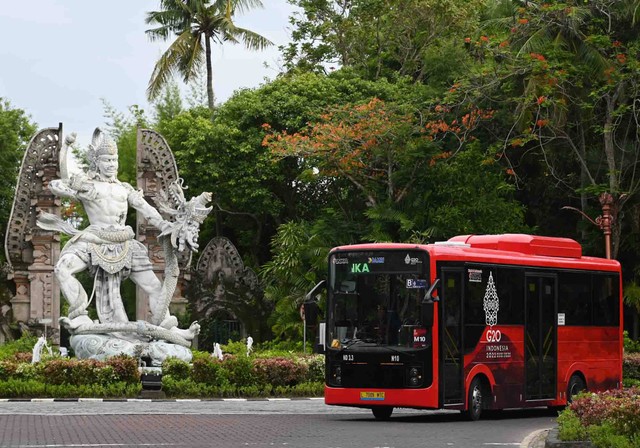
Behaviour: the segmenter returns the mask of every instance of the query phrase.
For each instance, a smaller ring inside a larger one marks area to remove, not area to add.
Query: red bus
[[[517,234],[457,236],[445,242],[425,245],[384,243],[362,244],[333,248],[329,256],[325,337],[326,373],[325,404],[370,408],[376,419],[389,419],[394,407],[461,410],[469,419],[478,420],[483,410],[565,405],[581,390],[597,391],[622,387],[622,317],[621,270],[618,261],[583,256],[581,246],[572,239]]]

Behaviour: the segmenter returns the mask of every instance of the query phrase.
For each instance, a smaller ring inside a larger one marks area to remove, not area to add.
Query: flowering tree
[[[375,98],[367,103],[334,107],[300,132],[291,134],[286,132],[267,134],[262,145],[269,146],[275,158],[297,157],[299,161],[328,179],[339,177],[347,179],[364,197],[368,206],[373,207],[384,201],[397,204],[406,196],[419,171],[425,165],[428,140],[424,128],[419,125],[413,115],[399,107]]]
[[[502,143],[494,146],[495,156],[505,162],[514,173],[516,182],[527,173],[524,162],[527,154],[535,154],[546,166],[544,176],[566,192],[580,195],[580,209],[586,209],[588,198],[607,192],[614,196],[613,215],[612,255],[615,259],[621,244],[622,217],[619,213],[640,190],[640,177],[637,171],[640,154],[640,102],[640,65],[636,57],[640,44],[634,31],[636,17],[630,1],[613,2],[601,0],[588,1],[565,0],[542,2],[511,2],[514,7],[505,14],[497,14],[480,36],[465,39],[465,46],[477,63],[474,70],[458,82],[461,87],[448,98],[451,104],[470,102],[503,111],[500,120],[506,127],[500,131]]]

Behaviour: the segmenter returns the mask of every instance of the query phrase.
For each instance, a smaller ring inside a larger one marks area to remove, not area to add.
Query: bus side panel
[[[474,376],[488,370],[495,380],[495,384],[491,384],[493,408],[500,409],[511,407],[520,407],[524,405],[522,393],[524,386],[524,327],[514,325],[498,325],[491,327],[486,327],[479,342],[473,351],[465,355],[465,374],[467,389]],[[484,374],[486,378],[490,380],[490,375]]]
[[[559,397],[561,401],[566,401],[566,394],[568,382],[577,369],[584,375],[589,391],[601,391],[620,387],[622,375],[622,361],[620,357],[620,351],[621,341],[618,327],[598,327],[558,326],[558,391],[563,394]]]

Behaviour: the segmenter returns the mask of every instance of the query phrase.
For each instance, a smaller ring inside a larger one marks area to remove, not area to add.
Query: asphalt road
[[[84,401],[74,402],[0,402],[0,446],[8,448],[39,448],[82,447],[101,448],[122,447],[267,447],[336,448],[359,447],[383,448],[442,447],[518,447],[534,431],[554,426],[555,414],[545,410],[507,411],[477,422],[464,422],[458,412],[395,410],[390,422],[375,421],[369,410],[325,406],[322,400],[310,400],[214,401],[139,401],[117,402]]]

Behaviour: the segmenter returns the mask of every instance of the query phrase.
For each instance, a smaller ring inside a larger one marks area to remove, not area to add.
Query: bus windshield
[[[380,345],[399,346],[418,348],[426,347],[430,340],[427,330],[420,320],[420,306],[428,286],[428,261],[426,252],[411,250],[347,252],[338,252],[331,255],[330,260],[328,317],[327,322],[328,342],[333,349],[358,342],[376,343]]]

